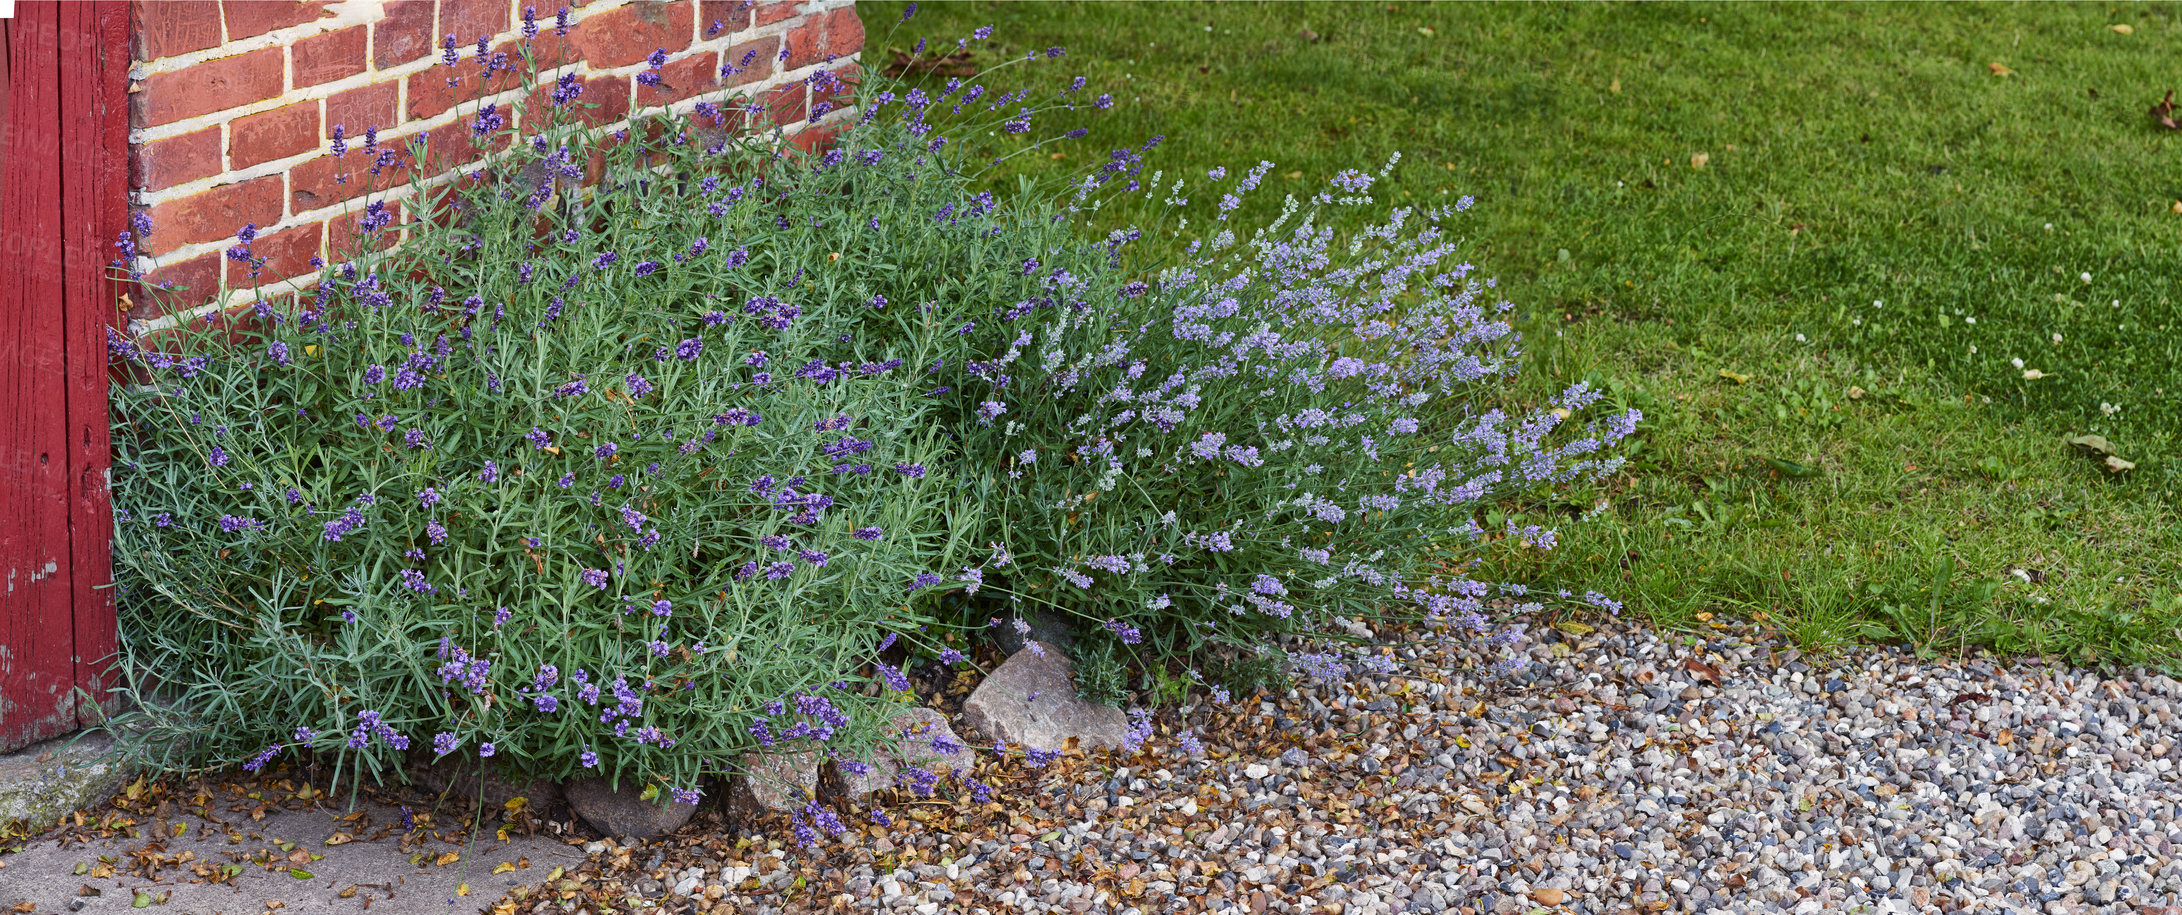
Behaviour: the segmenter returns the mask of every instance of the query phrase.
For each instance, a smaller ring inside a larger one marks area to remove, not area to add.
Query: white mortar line
[[[320,253],[332,250],[332,220],[361,210],[370,200],[401,201],[412,198],[419,188],[429,189],[451,182],[490,162],[491,158],[457,169],[451,169],[419,181],[413,186],[407,182],[336,204],[289,216],[278,223],[258,229],[262,237],[280,230],[322,221],[327,223]],[[149,319],[132,319],[127,326],[132,337],[176,326],[179,322],[221,310],[247,305],[259,296],[252,288],[230,289],[225,299]],[[232,244],[231,239],[184,246],[161,256],[157,261],[180,262],[209,253],[222,252]],[[850,120],[857,108],[845,106],[826,113],[818,122],[803,121],[782,131],[783,140],[815,127],[838,126],[839,122]],[[305,290],[320,281],[324,271],[316,271],[283,280],[271,287],[276,295]],[[697,97],[678,101],[667,107],[669,114],[690,114],[696,105],[712,99]],[[630,126],[631,119],[624,119],[593,129],[604,134]],[[134,266],[147,274],[158,265],[152,258],[140,256]],[[761,85],[768,89],[803,79],[796,76]],[[806,75],[828,67],[823,63],[791,71]],[[220,282],[225,282],[227,264],[224,258],[219,264]],[[833,63],[860,62],[860,52]],[[405,208],[403,227],[416,215]]]

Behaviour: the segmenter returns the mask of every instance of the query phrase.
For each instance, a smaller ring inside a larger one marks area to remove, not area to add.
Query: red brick
[[[151,252],[156,255],[187,244],[217,241],[231,237],[246,224],[265,226],[279,221],[283,212],[281,175],[270,175],[221,186],[154,205],[150,211],[156,230]]]
[[[458,42],[473,46],[479,37],[496,37],[510,29],[512,8],[509,0],[441,0],[439,31],[444,34],[454,34]]]
[[[725,77],[724,85],[732,87],[761,81],[773,75],[778,56],[780,40],[778,36],[768,36],[738,44],[726,51],[721,58],[722,67],[734,67],[741,71]]]
[[[717,56],[709,51],[680,60],[670,61],[662,68],[660,83],[656,86],[637,85],[635,92],[636,107],[643,108],[664,105],[706,93],[718,88]]]
[[[730,36],[749,29],[752,25],[753,0],[701,0],[698,21],[699,32],[701,40]]]
[[[454,68],[438,66],[408,76],[407,118],[413,121],[431,118],[459,106],[473,111],[480,96],[481,71],[465,61]],[[521,75],[514,71],[500,71],[483,84],[483,95],[490,95],[518,87]]]
[[[507,39],[494,47],[494,51],[505,55],[511,63],[518,63],[526,53],[536,61],[539,71],[550,70],[580,60],[580,53],[571,46],[569,38],[557,35],[552,28],[548,16],[535,39],[524,39],[519,36]]]
[[[808,114],[806,85],[801,80],[779,86],[765,92],[759,98],[766,111],[766,117],[754,125],[762,129],[771,125],[794,126],[804,121]]]
[[[662,1],[642,1],[587,17],[577,23],[571,38],[591,66],[597,68],[612,68],[637,63],[657,49],[665,49],[670,55],[689,47],[693,25],[693,11],[689,0]]]
[[[794,134],[790,138],[791,143],[808,154],[816,154],[821,150],[833,146],[836,137],[840,131],[839,124],[828,124],[811,126]]]
[[[508,146],[509,138],[505,132],[495,134],[487,139],[482,147],[474,143],[469,130],[459,124],[444,126],[432,132],[426,143],[426,159],[420,167],[427,170],[427,175],[437,175],[449,170],[466,166],[476,161],[487,152],[495,152]]]
[[[229,0],[222,5],[227,24],[227,41],[234,41],[314,21],[328,13],[326,0],[309,0],[303,3],[292,0]]]
[[[783,37],[786,54],[780,61],[780,68],[785,71],[821,62],[825,54],[824,32],[826,23],[824,17],[813,17],[797,22]]]
[[[769,2],[759,3],[754,10],[754,25],[760,27],[792,19],[801,14],[801,0],[785,0],[785,2]]]
[[[182,261],[162,263],[147,275],[147,281],[155,286],[186,287],[186,291],[160,293],[144,289],[132,293],[133,306],[129,314],[132,319],[145,320],[200,304],[210,298],[217,290],[221,274],[222,255],[216,251]]]
[[[351,259],[361,250],[358,237],[361,221],[365,213],[361,206],[351,211],[331,219],[326,223],[328,255],[329,262],[340,263]],[[399,238],[404,219],[404,208],[400,201],[386,202],[387,209],[391,211],[393,219],[389,226],[377,233],[380,238]],[[373,250],[383,250],[384,244],[376,244]]]
[[[289,206],[292,212],[301,213],[345,202],[374,189],[374,183],[382,186],[401,177],[397,174],[385,174],[375,177],[370,174],[370,161],[358,153],[353,152],[342,158],[323,156],[305,161],[289,168]]]
[[[572,121],[598,126],[622,120],[628,115],[630,99],[630,81],[628,77],[593,76],[579,80],[584,90],[562,116],[565,122]],[[530,113],[525,129],[548,122],[551,97],[555,84],[552,80],[542,80],[540,86],[532,91],[524,104]]]
[[[785,70],[792,70],[813,64],[845,57],[861,49],[864,41],[864,29],[853,9],[844,7],[832,11],[822,16],[814,16],[795,25],[786,35],[788,55],[781,67]]]
[[[142,91],[132,95],[136,124],[154,126],[200,115],[220,111],[279,96],[283,92],[286,66],[282,47],[271,47],[148,76],[143,82]]]
[[[866,37],[865,30],[858,15],[853,7],[839,7],[826,14],[826,30],[825,55],[834,59],[844,58],[863,49]]]
[[[320,255],[323,236],[323,223],[311,223],[260,236],[251,247],[251,255],[267,260],[255,281],[249,276],[250,264],[227,260],[227,280],[230,288],[248,288],[252,286],[270,286],[280,281],[312,272],[311,259]]]
[[[467,66],[448,67],[434,66],[410,75],[406,78],[407,92],[405,119],[414,121],[428,119],[445,112],[476,96],[477,71]]]
[[[215,0],[135,0],[130,7],[134,59],[150,61],[213,47],[221,42],[221,21],[219,5]]]
[[[131,185],[142,190],[157,190],[212,176],[224,171],[221,159],[221,128],[217,125],[191,133],[131,147]]]
[[[433,53],[438,39],[433,33],[435,9],[434,0],[390,0],[384,4],[385,17],[373,25],[373,60],[375,68],[383,70],[426,57]]]
[[[383,130],[389,129],[401,122],[397,108],[400,84],[392,81],[365,86],[333,94],[327,100],[324,126],[328,137],[333,126],[342,125],[349,137],[361,137],[367,127],[377,127]]]
[[[307,152],[316,147],[320,134],[318,102],[312,100],[239,118],[231,122],[229,146],[230,167],[238,169]]]
[[[306,38],[296,42],[292,46],[293,85],[299,88],[318,85],[362,73],[367,67],[368,26],[359,25]]]

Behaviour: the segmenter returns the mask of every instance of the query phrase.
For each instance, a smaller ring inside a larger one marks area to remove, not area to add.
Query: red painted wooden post
[[[102,686],[103,664],[114,650],[114,618],[109,591],[111,517],[107,502],[106,367],[104,328],[116,315],[113,283],[104,277],[112,239],[126,222],[126,5],[114,3],[23,2],[0,25],[6,56],[5,134],[0,136],[0,376],[0,750],[72,730],[96,708],[78,705],[76,689]]]
[[[119,289],[108,268],[116,253],[113,242],[128,220],[128,130],[129,10],[126,2],[62,4],[63,34],[78,35],[77,46],[61,50],[78,64],[62,85],[64,115],[72,119],[62,134],[65,313],[69,471],[71,581],[75,684],[93,698],[76,706],[79,725],[93,722],[106,699],[109,660],[117,649],[111,561],[112,517],[108,485],[110,465],[107,328],[121,320],[117,304]]]

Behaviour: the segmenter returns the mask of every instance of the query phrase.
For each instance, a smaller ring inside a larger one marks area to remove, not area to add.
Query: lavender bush
[[[1140,191],[1185,206],[1184,194],[1217,195],[1217,212],[1173,264],[1136,272],[1121,266],[1134,232],[1108,238],[1109,257],[1024,267],[1048,279],[1038,299],[994,308],[1008,347],[962,374],[959,409],[967,453],[989,455],[998,468],[977,482],[999,509],[990,516],[1014,560],[962,569],[963,582],[1081,618],[1100,657],[1125,656],[1134,670],[1209,656],[1231,660],[1277,653],[1297,635],[1345,636],[1355,622],[1393,618],[1448,623],[1465,636],[1499,635],[1485,609],[1493,596],[1533,601],[1529,588],[1481,583],[1463,575],[1464,561],[1490,540],[1551,548],[1553,532],[1537,528],[1486,530],[1477,522],[1490,508],[1617,468],[1610,446],[1634,430],[1636,411],[1568,428],[1567,420],[1599,398],[1581,385],[1528,413],[1484,407],[1520,356],[1502,302],[1492,304],[1447,226],[1470,201],[1432,210],[1396,209],[1384,223],[1343,238],[1322,224],[1325,209],[1369,205],[1374,175],[1346,171],[1309,200],[1290,199],[1280,220],[1243,236],[1226,219],[1273,167],[1263,163],[1236,177],[1215,169],[1199,189],[1151,178]],[[1350,653],[1313,650],[1284,659],[1316,675],[1339,676],[1354,663],[1388,664],[1387,654],[1367,649]],[[1083,279],[1121,273],[1118,286]],[[1079,187],[1081,198],[1097,194],[1096,179]],[[1611,608],[1602,595],[1575,599]]]
[[[474,106],[474,139],[507,148],[459,179],[428,217],[397,227],[383,201],[366,203],[356,255],[304,290],[263,289],[249,322],[190,322],[152,347],[117,338],[113,350],[149,383],[116,390],[116,555],[129,669],[154,672],[186,705],[143,712],[150,727],[195,733],[186,758],[256,764],[300,748],[378,777],[401,755],[478,757],[522,775],[606,774],[687,799],[751,750],[804,746],[856,751],[881,738],[882,706],[905,690],[904,655],[964,663],[938,635],[951,626],[1004,625],[1033,607],[1082,617],[1090,653],[1166,677],[1209,659],[1233,668],[1269,657],[1328,675],[1375,654],[1285,653],[1303,638],[1395,616],[1487,633],[1486,599],[1523,590],[1466,577],[1473,551],[1500,539],[1550,547],[1550,531],[1480,528],[1486,508],[1606,470],[1634,414],[1565,427],[1595,397],[1580,388],[1530,412],[1489,407],[1519,354],[1446,226],[1462,208],[1394,211],[1381,227],[1343,237],[1320,224],[1326,209],[1368,205],[1373,176],[1351,171],[1268,227],[1244,234],[1225,221],[1271,166],[1190,186],[1143,175],[1143,148],[1118,150],[1073,185],[998,198],[975,183],[987,159],[1082,135],[1037,138],[1031,126],[1056,108],[1105,108],[1077,79],[1039,97],[961,80],[923,87],[873,77],[858,89],[861,115],[827,152],[806,158],[767,136],[738,132],[741,105],[711,103],[607,136],[556,115]],[[1186,207],[1185,194],[1221,195],[1210,224],[1149,246],[1135,231],[1085,238],[1084,215],[1131,194]],[[400,161],[366,132],[356,177],[400,173]],[[593,187],[581,180],[594,152],[605,164]],[[247,227],[229,256],[253,263]]]

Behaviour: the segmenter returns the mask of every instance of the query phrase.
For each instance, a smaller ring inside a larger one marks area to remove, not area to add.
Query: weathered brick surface
[[[396,81],[368,85],[334,94],[327,98],[324,121],[327,138],[335,125],[343,126],[347,135],[353,137],[362,135],[367,127],[388,129],[400,123],[397,107],[401,87]]]
[[[637,63],[657,49],[663,49],[672,54],[689,46],[693,23],[690,0],[636,3],[589,16],[577,25],[571,37],[587,62],[596,67],[618,67]]]
[[[693,56],[669,62],[662,68],[657,85],[637,85],[634,103],[641,108],[662,105],[716,91],[719,85],[719,71],[717,53],[708,51]]]
[[[373,61],[376,68],[382,70],[431,56],[438,38],[433,33],[437,5],[431,0],[390,0],[384,4],[385,18],[373,25]]]
[[[320,156],[295,165],[287,172],[290,180],[289,206],[292,211],[302,213],[325,207],[341,204],[360,196],[373,187],[368,162],[359,154],[352,153],[345,157]]]
[[[366,200],[386,200],[397,221],[383,233],[398,239],[418,206],[405,202],[411,166],[432,171],[471,166],[507,148],[511,134],[494,134],[482,151],[471,140],[481,90],[508,126],[534,132],[544,121],[555,77],[568,72],[584,89],[565,117],[601,128],[626,124],[633,109],[674,105],[685,113],[694,98],[724,100],[723,89],[746,95],[762,110],[744,128],[786,127],[806,149],[828,142],[840,118],[807,126],[810,113],[848,102],[838,90],[808,88],[809,68],[857,53],[864,38],[861,22],[841,0],[574,0],[570,35],[556,35],[552,4],[540,4],[535,38],[521,36],[520,4],[511,0],[394,0],[354,4],[325,0],[131,0],[132,54],[143,72],[131,100],[131,181],[137,204],[157,226],[139,265],[157,280],[188,286],[197,303],[227,282],[233,301],[245,301],[249,285],[309,276],[315,256],[337,260],[356,252],[355,231]],[[260,227],[251,255],[265,260],[254,279],[250,264],[221,256],[245,223]],[[373,126],[396,156],[395,166],[375,177],[363,140]],[[479,39],[513,66],[486,83],[475,57]],[[637,81],[655,50],[667,53],[655,86]],[[147,320],[160,314],[156,296],[135,299],[132,317]],[[454,67],[441,66],[441,38],[452,33],[461,58]],[[539,85],[524,87],[526,53],[541,71]],[[328,141],[338,124],[348,151],[337,158]],[[421,140],[427,153],[424,163],[410,163],[409,144]],[[521,125],[512,103],[520,95],[531,113]],[[594,181],[602,160],[595,147],[587,176]],[[451,194],[452,183],[427,192]]]
[[[213,176],[222,172],[222,130],[217,125],[190,133],[132,146],[131,185],[146,190],[157,190]]]
[[[149,214],[156,227],[150,253],[162,254],[186,244],[216,242],[232,237],[245,224],[272,226],[283,216],[282,175],[270,175],[222,185],[153,206]]]
[[[286,64],[283,49],[275,47],[214,59],[180,69],[150,75],[142,81],[142,90],[132,95],[132,122],[155,127],[192,117],[240,107],[281,96],[285,87]]]
[[[280,108],[235,119],[230,128],[229,161],[233,168],[242,168],[308,152],[317,146],[320,134],[318,100],[306,100]]]
[[[497,36],[511,27],[511,5],[505,0],[441,0],[439,33],[454,35],[457,42],[473,48],[478,37]],[[558,9],[558,4],[547,4],[549,9]]]
[[[324,224],[314,222],[259,236],[251,247],[252,257],[266,259],[255,279],[250,276],[251,262],[227,260],[227,277],[230,287],[243,288],[255,285],[270,287],[282,280],[313,272],[309,260],[320,255]]]
[[[131,3],[132,49],[136,59],[147,60],[178,55],[211,48],[221,43],[222,31],[219,4],[213,0],[135,0]]]
[[[359,25],[305,38],[295,43],[291,52],[292,84],[297,87],[310,87],[364,73],[369,63],[366,55],[370,27]]]
[[[290,0],[271,0],[267,2],[250,2],[243,1],[221,3],[226,20],[228,41],[235,41],[310,22],[329,14],[327,0],[309,0],[305,2]]]

